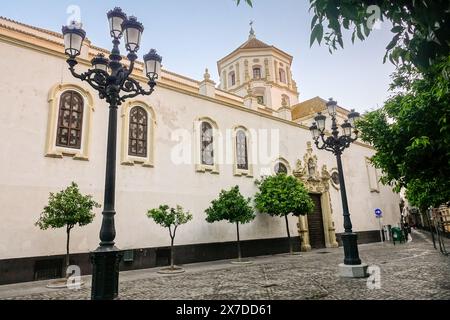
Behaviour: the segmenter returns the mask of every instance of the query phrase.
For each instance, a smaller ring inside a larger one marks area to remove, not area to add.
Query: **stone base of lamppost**
[[[357,242],[357,234],[353,233],[344,233],[341,237],[343,243],[344,251],[345,256],[344,263],[339,265],[339,274],[341,277],[352,278],[364,278],[368,276],[368,265],[362,263],[359,257],[358,247]]]
[[[345,278],[366,278],[369,276],[368,271],[368,265],[366,264],[354,265],[346,265],[343,263],[339,265],[339,276]]]
[[[113,300],[118,299],[119,285],[119,269],[123,254],[117,247],[102,247],[102,246],[93,252],[91,252],[90,259],[93,266],[92,277],[92,285],[91,300]]]

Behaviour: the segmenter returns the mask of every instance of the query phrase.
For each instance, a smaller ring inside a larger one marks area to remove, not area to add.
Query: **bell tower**
[[[290,107],[297,104],[299,95],[296,83],[293,79],[291,69],[293,58],[292,56],[274,46],[266,44],[257,38],[253,26],[254,22],[251,20],[248,40],[232,52],[218,62],[218,70],[220,77],[220,89],[240,96],[247,99],[252,99],[251,105],[255,108],[270,113],[277,113],[284,118],[290,118]]]

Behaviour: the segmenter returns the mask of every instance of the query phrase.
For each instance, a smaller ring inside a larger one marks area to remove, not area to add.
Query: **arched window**
[[[266,92],[264,87],[257,87],[253,89],[253,94],[256,98],[258,104],[262,105],[266,105]]]
[[[288,169],[286,165],[280,162],[277,162],[275,166],[274,170],[276,174],[288,174]]]
[[[135,106],[130,111],[129,136],[128,151],[130,156],[133,156],[146,158],[148,153],[148,115],[146,110],[139,106]]]
[[[82,131],[83,123],[84,101],[81,95],[74,91],[66,91],[60,96],[59,113],[56,138],[56,146],[61,147],[75,149],[81,149]]]
[[[236,83],[236,75],[234,71],[233,71],[229,73],[229,85],[230,87],[235,85]]]
[[[239,130],[236,135],[236,150],[237,164],[237,168],[240,170],[247,170],[249,169],[248,158],[248,141],[247,136],[244,130]]]
[[[285,73],[284,69],[280,68],[279,71],[279,75],[280,81],[281,83],[285,83],[285,84],[287,83],[286,78],[286,71]]]
[[[258,67],[253,67],[253,79],[258,80],[262,78],[262,76],[261,67],[257,66]]]
[[[286,95],[282,95],[282,106],[285,106],[289,107],[291,106],[290,102],[290,98]]]
[[[338,190],[339,190],[340,186],[340,182],[339,173],[337,169],[332,169],[331,172],[331,183],[334,188]]]
[[[202,165],[213,166],[214,164],[214,133],[213,128],[211,124],[207,122],[202,122],[201,127],[201,138],[200,136],[201,142],[201,159]]]
[[[265,105],[265,103],[264,96],[260,95],[258,96],[256,96],[257,102],[257,103],[261,105]]]

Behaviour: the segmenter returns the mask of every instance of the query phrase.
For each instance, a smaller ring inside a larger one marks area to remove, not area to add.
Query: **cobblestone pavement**
[[[121,273],[120,298],[124,300],[250,300],[305,300],[332,299],[371,300],[394,299],[450,300],[450,257],[444,256],[434,249],[426,234],[414,232],[414,242],[395,246],[391,244],[373,244],[360,246],[360,255],[363,262],[380,267],[381,273],[381,289],[368,289],[367,279],[343,279],[338,276],[337,267],[343,258],[343,249],[325,249],[296,256],[279,255],[252,259],[255,264],[246,266],[235,266],[226,261],[185,266],[187,273],[179,275],[158,275],[156,269]],[[70,290],[51,291],[44,288],[46,282],[0,287],[0,298],[11,300],[78,300],[89,299],[90,291],[89,285],[78,291]],[[90,278],[85,279],[89,284]]]

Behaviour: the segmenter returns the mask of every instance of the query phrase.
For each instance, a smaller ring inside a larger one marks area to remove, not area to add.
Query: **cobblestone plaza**
[[[179,275],[161,275],[157,273],[158,269],[154,269],[121,273],[120,299],[125,300],[323,300],[383,300],[387,299],[402,300],[418,299],[423,300],[450,300],[450,258],[442,255],[434,249],[428,234],[413,232],[414,242],[394,246],[393,243],[360,245],[361,260],[373,267],[380,267],[380,283],[375,284],[367,279],[343,279],[338,276],[337,267],[343,258],[343,249],[330,249],[314,251],[297,256],[280,255],[254,258],[251,266],[236,266],[227,261],[222,261],[184,266],[186,273]],[[85,277],[86,286],[79,290],[51,290],[44,288],[49,281],[5,286],[0,287],[0,299],[15,300],[90,300],[90,277]]]

